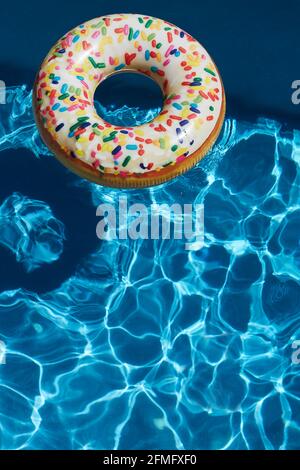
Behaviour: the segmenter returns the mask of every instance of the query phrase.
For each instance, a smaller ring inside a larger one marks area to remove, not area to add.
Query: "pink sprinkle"
[[[69,110],[70,112],[78,108],[79,106],[80,105],[76,104],[71,106],[68,108],[68,112]]]
[[[176,162],[179,162],[184,160],[186,158],[184,157],[186,156],[183,155],[179,156],[177,159],[176,157]]]
[[[82,86],[85,86],[88,90],[89,88],[88,84],[84,81],[82,81],[80,82],[84,85]]]
[[[98,30],[96,31],[92,34],[92,38],[95,39],[100,35],[100,33]]]
[[[170,61],[170,59],[168,59],[163,62],[163,66],[165,66],[169,65]]]
[[[129,33],[129,28],[127,23],[124,27],[124,31],[125,35],[128,35]]]
[[[118,159],[122,156],[123,152],[121,150],[116,154],[114,155],[114,159]]]
[[[140,52],[144,49],[143,48],[140,44],[138,47],[138,51]]]
[[[109,61],[110,65],[114,65],[114,58],[110,56],[109,59]]]
[[[55,70],[60,70],[60,66],[56,65],[58,66],[55,66]]]
[[[169,46],[169,47],[165,54],[165,57],[168,57],[169,56],[171,51],[174,49],[174,45],[173,45]]]

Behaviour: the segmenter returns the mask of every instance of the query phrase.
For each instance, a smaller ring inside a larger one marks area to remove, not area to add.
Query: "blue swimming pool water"
[[[162,186],[143,190],[122,191],[131,203],[203,203],[205,211],[205,246],[199,251],[186,251],[183,240],[123,240],[101,241],[96,238],[96,207],[103,202],[117,203],[120,191],[96,186],[77,178],[57,163],[40,141],[31,113],[31,95],[24,86],[7,90],[7,106],[0,107],[0,154],[2,169],[0,191],[0,273],[0,339],[6,346],[6,363],[0,365],[0,448],[7,449],[300,449],[300,365],[292,360],[292,343],[300,338],[300,251],[299,238],[300,222],[299,189],[300,133],[272,120],[261,119],[253,123],[227,119],[218,143],[204,160],[188,173]],[[125,109],[118,112],[121,119],[129,112]]]

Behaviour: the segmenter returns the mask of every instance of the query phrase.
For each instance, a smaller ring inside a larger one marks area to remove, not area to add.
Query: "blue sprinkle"
[[[139,37],[140,31],[139,30],[135,31],[135,32],[133,36],[133,39],[137,39],[138,35]]]
[[[91,125],[91,123],[86,121],[87,122],[83,122],[80,126],[80,128],[84,129],[85,128]]]
[[[124,134],[128,134],[128,131],[126,130],[121,130],[120,133]]]
[[[60,123],[55,129],[56,133],[57,132],[62,128],[64,127],[64,123]]]
[[[68,85],[66,84],[64,84],[61,88],[61,94],[62,94],[66,93],[68,89]]]
[[[173,49],[170,53],[172,55],[174,55],[177,51],[177,49]]]
[[[182,108],[182,106],[178,103],[173,103],[173,105],[172,106],[178,110],[181,110]]]
[[[183,38],[184,36],[184,32],[182,30],[180,33],[180,37]]]
[[[65,53],[65,49],[63,48],[58,51],[58,52],[62,54]]]
[[[52,83],[53,84],[57,84],[60,83],[56,80],[53,80]]]
[[[121,150],[121,146],[119,144],[112,152],[113,156],[114,155],[118,154]]]
[[[61,109],[60,107],[60,112],[64,112],[68,110],[68,108],[66,107],[62,107]]]
[[[200,111],[196,108],[192,106],[191,105],[190,109],[193,113],[200,114]]]
[[[60,104],[59,103],[55,103],[52,107],[53,112],[54,111],[57,110],[60,106]]]
[[[120,70],[125,67],[125,64],[123,63],[121,64],[120,64],[117,66],[115,68],[116,72],[118,70]]]
[[[179,139],[179,143],[181,143],[182,145],[183,141],[182,137],[180,137],[180,136],[182,132],[180,128],[176,128],[176,132]]]
[[[145,58],[147,62],[150,58],[150,52],[151,51],[147,50],[145,52]]]
[[[75,101],[76,99],[76,97],[72,96],[68,99],[70,99],[70,101]]]
[[[80,81],[84,80],[84,77],[77,75],[76,78],[80,80]]]
[[[78,35],[74,36],[74,37],[72,42],[75,43],[79,40],[80,36],[81,35]]]
[[[126,149],[129,150],[137,150],[138,146],[134,144],[128,144],[130,145],[126,145]]]
[[[188,124],[190,122],[187,120],[182,120],[183,121],[179,121],[181,122],[179,123],[181,127],[182,125],[182,127]]]
[[[178,49],[175,53],[175,57],[179,57],[180,56],[180,52]]]

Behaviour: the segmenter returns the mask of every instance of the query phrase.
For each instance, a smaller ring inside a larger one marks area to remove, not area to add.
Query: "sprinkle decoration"
[[[149,171],[159,171],[166,167],[177,164],[198,150],[213,131],[221,112],[223,97],[221,79],[213,62],[206,51],[193,37],[168,22],[148,16],[125,14],[119,14],[94,19],[82,24],[69,32],[54,45],[45,59],[38,76],[36,91],[37,109],[46,128],[58,143],[72,158],[81,160],[99,172],[119,175],[125,178],[131,174],[147,175]],[[97,114],[93,105],[93,98],[96,87],[110,74],[129,69],[146,75],[157,81],[164,93],[164,105],[162,111],[152,122],[136,127],[115,126],[101,119]]]

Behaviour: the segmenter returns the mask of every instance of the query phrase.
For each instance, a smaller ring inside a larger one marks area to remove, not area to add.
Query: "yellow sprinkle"
[[[147,40],[147,36],[145,32],[143,31],[142,30],[141,35],[142,38],[145,42]]]
[[[175,152],[176,156],[179,156],[183,154],[188,151],[188,148],[180,148]]]

